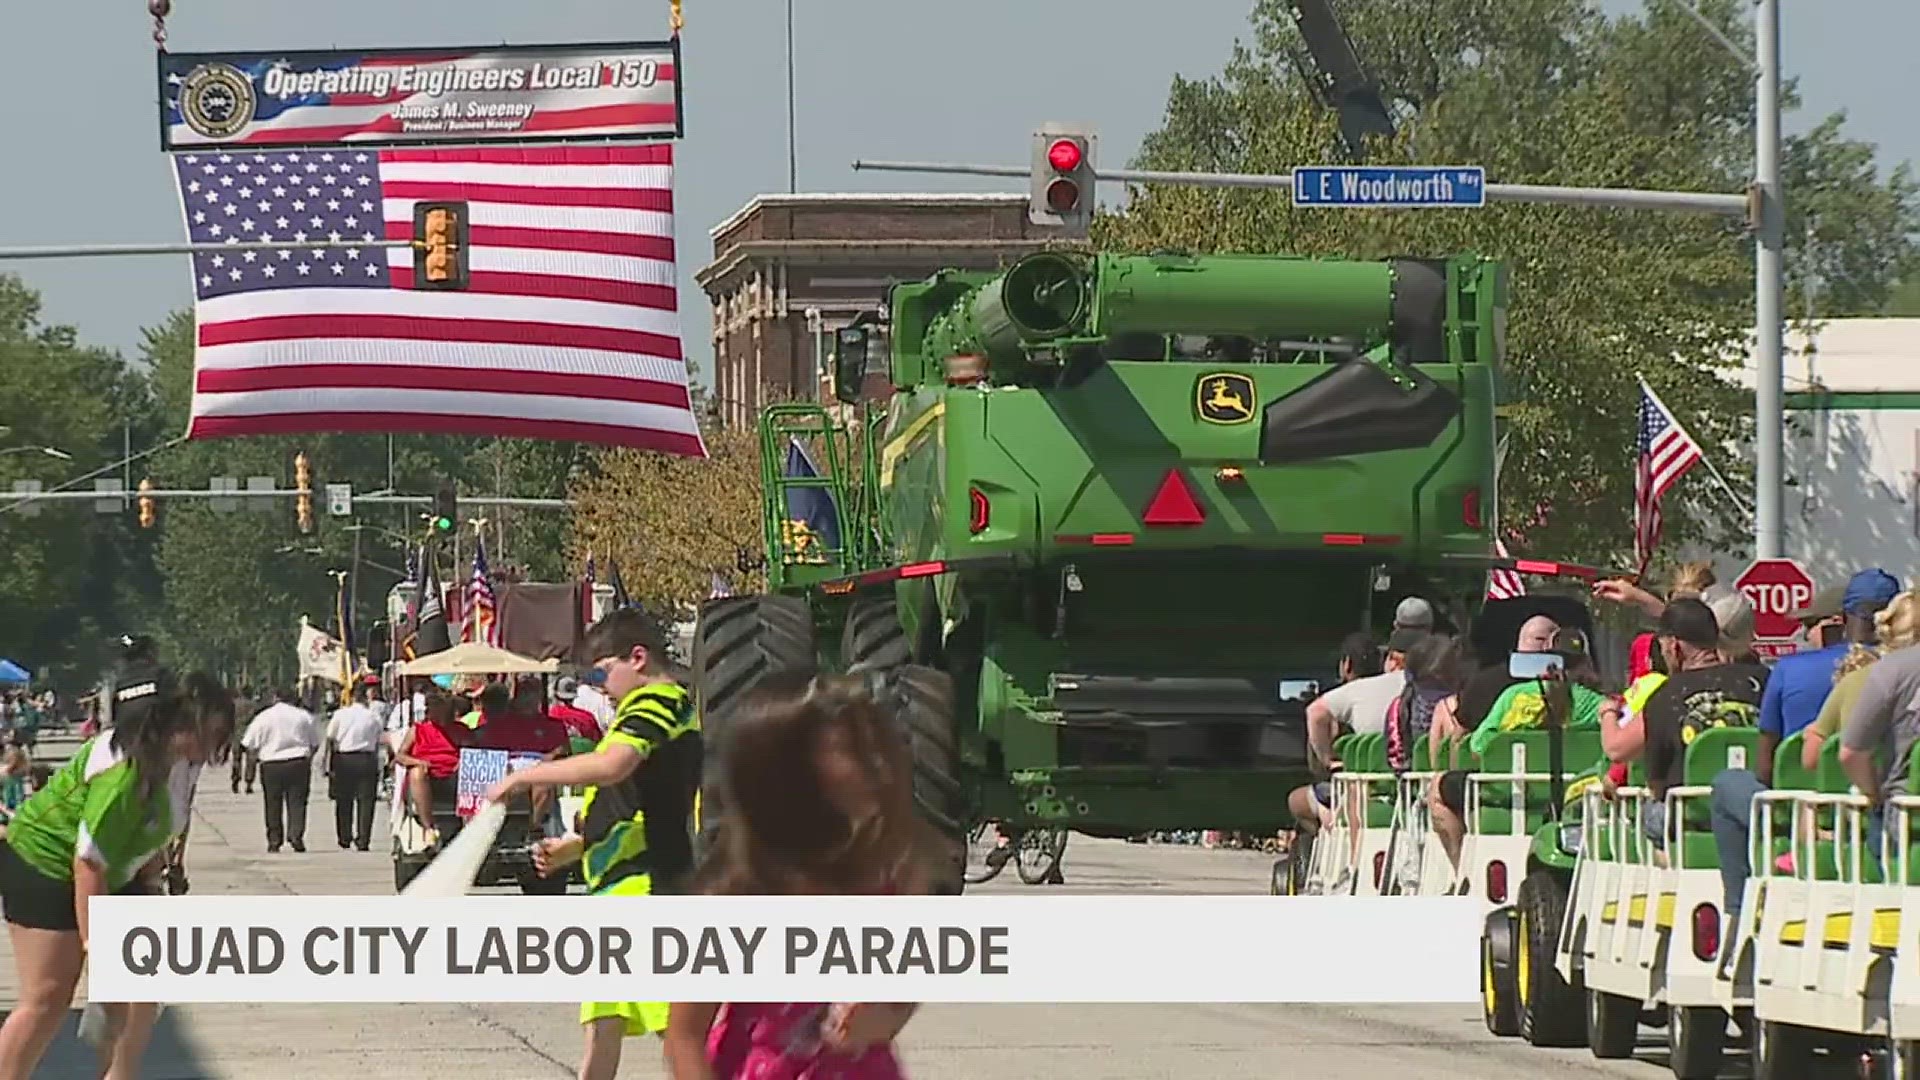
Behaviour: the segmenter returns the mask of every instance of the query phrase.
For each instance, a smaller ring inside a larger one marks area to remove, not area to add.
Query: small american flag
[[[699,458],[707,455],[690,402],[677,310],[671,145],[535,148],[411,149],[176,154],[174,165],[191,243],[298,242],[368,243],[415,239],[414,208],[422,200],[466,203],[468,283],[465,289],[418,290],[412,248],[368,246],[197,253],[192,256],[198,330],[189,438],[320,432],[411,432],[550,439],[628,446]]]
[[[1660,539],[1663,524],[1661,502],[1664,495],[1684,473],[1704,458],[1702,450],[1642,379],[1638,426],[1634,513],[1636,555],[1640,573],[1644,574]]]
[[[477,537],[472,572],[465,591],[462,637],[463,642],[479,642],[497,647],[502,643],[494,593],[491,586],[483,539]]]
[[[1490,600],[1510,599],[1526,595],[1526,586],[1520,574],[1513,569],[1497,568],[1490,571],[1486,594],[1486,598]],[[1496,539],[1494,543],[1494,551],[1497,558],[1502,559],[1512,558],[1503,540]]]

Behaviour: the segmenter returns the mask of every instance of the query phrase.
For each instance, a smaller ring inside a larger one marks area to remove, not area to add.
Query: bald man
[[[1509,666],[1504,656],[1475,673],[1461,692],[1458,720],[1467,731],[1475,730],[1495,701],[1516,681],[1509,674]],[[1561,627],[1547,615],[1537,615],[1522,623],[1512,651],[1527,652],[1546,652]]]

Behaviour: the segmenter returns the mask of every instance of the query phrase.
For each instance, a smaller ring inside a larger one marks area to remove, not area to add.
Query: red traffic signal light
[[[1031,144],[1029,204],[1029,220],[1036,224],[1066,228],[1076,235],[1084,236],[1090,224],[1095,202],[1097,175],[1095,165],[1097,142],[1091,129],[1049,124],[1034,133]]]
[[[1075,140],[1062,138],[1054,141],[1047,151],[1047,158],[1050,165],[1056,170],[1063,173],[1069,173],[1079,168],[1084,159],[1084,153],[1079,143]]]

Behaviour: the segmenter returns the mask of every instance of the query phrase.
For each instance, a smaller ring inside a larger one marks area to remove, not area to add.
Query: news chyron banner
[[[161,53],[159,59],[162,147],[166,151],[271,147],[468,145],[497,142],[518,144],[573,141],[673,139],[684,134],[678,41],[604,44],[267,52]]]
[[[1482,901],[1471,897],[1041,896],[987,894],[961,897],[578,897],[464,896],[432,897],[97,897],[90,899],[89,998],[97,1002],[456,1002],[733,1001],[1052,1003],[1465,1003],[1478,1000]]]

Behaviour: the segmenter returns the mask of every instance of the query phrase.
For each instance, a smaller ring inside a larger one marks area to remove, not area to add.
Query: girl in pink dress
[[[793,675],[771,679],[728,720],[718,753],[725,818],[717,844],[701,868],[694,892],[712,895],[846,895],[927,892],[934,842],[913,803],[911,758],[903,729],[890,710],[869,698],[864,680],[850,677]],[[904,1080],[893,1042],[918,1006],[908,1004],[744,1003],[672,1004],[664,1051],[672,1080]]]

